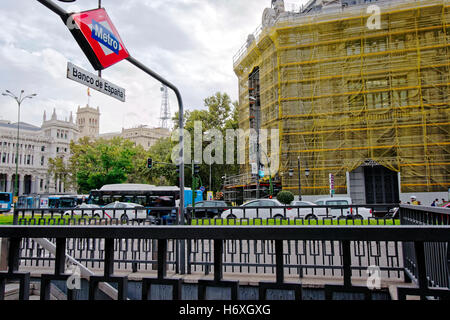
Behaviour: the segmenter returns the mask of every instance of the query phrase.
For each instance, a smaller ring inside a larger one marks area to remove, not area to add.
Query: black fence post
[[[340,243],[342,243],[343,255],[343,269],[344,287],[350,287],[352,286],[351,279],[352,275],[351,264],[351,252],[350,241],[346,240],[344,240]]]
[[[165,239],[158,239],[158,262],[157,266],[158,270],[158,279],[162,280],[166,277],[167,273],[167,266],[166,262],[167,252],[167,240]]]
[[[105,249],[104,268],[104,276],[105,278],[110,277],[113,275],[114,271],[114,239],[105,239],[105,246],[104,251]]]
[[[276,266],[276,283],[281,285],[284,281],[284,271],[283,250],[283,240],[276,240],[275,243]]]
[[[63,275],[65,272],[66,249],[66,238],[57,238],[56,241],[56,245],[55,266],[55,275]]]
[[[19,266],[20,254],[20,248],[21,238],[10,238],[9,242],[8,263],[8,273],[12,274],[18,271]]]
[[[428,285],[425,255],[424,242],[422,241],[416,241],[418,242],[414,242],[414,248],[416,257],[417,275],[419,289],[422,291],[426,291],[428,289]],[[422,296],[421,299],[423,298]]]
[[[217,240],[214,240],[214,281],[218,282],[222,280],[223,278],[223,240],[219,239],[215,239]]]

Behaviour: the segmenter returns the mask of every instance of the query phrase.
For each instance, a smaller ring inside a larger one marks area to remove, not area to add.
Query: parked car
[[[314,206],[318,206],[317,204],[312,202],[306,201],[300,201],[296,200],[298,201],[294,201],[289,204],[293,207],[309,207],[307,208],[292,208],[297,214],[298,212],[298,216],[308,220],[313,219],[317,219],[320,217],[334,217],[331,212],[325,208],[314,208]]]
[[[119,218],[122,222],[126,222],[134,220],[146,220],[148,216],[147,211],[142,205],[134,203],[120,202],[117,201],[104,206],[101,211],[104,213],[105,218]],[[117,210],[110,210],[115,209]]]
[[[207,201],[203,201],[197,202],[196,201],[194,209],[196,214],[192,214],[193,210],[191,203],[187,208],[189,214],[191,214],[192,218],[213,218],[217,216],[220,216],[226,209],[224,208],[229,206],[228,205],[225,201],[217,200],[211,200]],[[215,210],[214,207],[218,207]],[[208,208],[206,209],[201,209],[203,208]]]
[[[367,219],[372,216],[372,210],[368,208],[361,207],[355,208],[347,207],[342,208],[338,208],[328,209],[330,211],[331,215],[339,217],[343,216],[346,218],[352,218]],[[322,198],[315,201],[315,204],[322,206],[343,206],[352,205],[352,199],[349,197],[328,197],[326,198]]]
[[[293,218],[297,217],[297,213],[289,207],[285,206],[275,199],[260,199],[250,201],[240,206],[240,208],[232,209],[228,209],[224,211],[221,215],[222,218],[231,219],[250,218],[248,219],[256,218],[260,218],[264,219],[269,218]],[[259,208],[261,207],[269,207],[267,208]]]
[[[88,204],[85,203],[78,205],[72,210],[68,210],[64,212],[64,216],[79,216],[86,217],[90,216],[93,217],[96,215],[101,215],[103,211],[99,210],[94,210],[96,209],[100,209],[100,206],[93,204]]]

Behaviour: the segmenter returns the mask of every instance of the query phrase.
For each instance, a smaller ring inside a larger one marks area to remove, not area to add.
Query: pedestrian
[[[442,200],[441,198],[442,202],[441,206],[442,206],[446,203],[445,199],[442,198]]]
[[[419,205],[419,201],[418,203],[416,196],[411,196],[411,204],[414,205]]]
[[[436,207],[438,202],[438,199],[435,199],[431,204],[432,207]]]

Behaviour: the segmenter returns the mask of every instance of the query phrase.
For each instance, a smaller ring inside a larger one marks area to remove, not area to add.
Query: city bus
[[[18,199],[17,204],[17,208],[39,208],[40,200],[39,196],[35,195],[27,195],[25,196],[19,196]]]
[[[12,193],[6,192],[0,192],[0,213],[7,212],[8,212],[11,210],[12,202],[13,198]]]
[[[48,207],[51,208],[73,208],[78,205],[78,203],[79,199],[77,195],[53,195],[48,197]]]
[[[173,186],[158,186],[143,184],[113,184],[104,186],[98,190],[92,190],[89,195],[88,202],[92,204],[96,204],[102,206],[116,201],[121,202],[127,202],[139,204],[145,207],[155,207],[157,200],[161,203],[157,206],[176,207],[176,201],[179,197],[180,190],[179,187]],[[192,203],[192,190],[189,188],[185,188],[185,207]],[[203,192],[197,189],[196,193],[195,202],[203,200]]]
[[[89,195],[88,203],[98,205],[102,207],[113,202],[122,202],[139,204],[145,207],[159,207],[172,208],[176,207],[178,202],[180,191],[179,187],[175,186],[159,186],[143,184],[113,184],[104,186],[98,190],[92,190]],[[185,207],[192,203],[192,190],[189,188],[185,188]],[[197,189],[194,202],[203,201],[203,192]],[[159,210],[156,215],[159,216],[170,213],[166,210]],[[149,214],[155,213],[156,209],[153,209],[153,213],[149,209]]]
[[[17,208],[39,208],[43,209],[54,208],[72,208],[83,203],[87,203],[89,195],[70,195],[64,194],[60,195],[56,194],[43,194],[39,195],[24,195],[18,197]]]

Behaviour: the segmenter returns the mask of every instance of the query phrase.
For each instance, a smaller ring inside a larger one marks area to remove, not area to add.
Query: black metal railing
[[[449,270],[450,268],[450,247],[449,243],[441,242],[442,243],[424,242],[424,256],[426,277],[422,277],[422,280],[427,282],[427,286],[439,288],[450,288]],[[440,226],[446,226],[450,225],[450,209],[424,206],[402,205],[400,212],[400,220],[402,225]],[[420,271],[416,263],[417,259],[413,243],[404,242],[402,250],[406,275],[413,281],[418,282]]]
[[[359,293],[368,300],[381,291],[386,292],[386,288],[379,290],[353,284],[359,273],[353,269],[355,262],[355,243],[362,242],[381,243],[385,242],[400,243],[413,243],[415,255],[415,264],[417,271],[417,287],[398,289],[399,298],[404,299],[408,295],[417,295],[423,299],[427,297],[450,298],[449,288],[429,288],[426,272],[427,263],[425,243],[446,243],[450,241],[450,227],[445,226],[269,226],[106,226],[0,226],[0,238],[10,238],[8,261],[8,271],[0,274],[0,297],[2,299],[6,280],[20,280],[20,299],[27,299],[30,273],[20,271],[21,249],[20,245],[23,239],[56,239],[56,247],[53,264],[54,272],[41,278],[41,299],[47,299],[49,282],[53,280],[63,280],[69,277],[65,272],[66,248],[68,239],[75,239],[80,237],[99,240],[103,251],[102,258],[102,275],[91,276],[89,280],[89,299],[95,299],[99,283],[116,283],[118,299],[127,299],[128,276],[116,276],[117,256],[117,241],[130,240],[157,241],[157,255],[155,263],[157,267],[156,277],[142,279],[142,298],[150,298],[151,287],[155,284],[172,286],[173,299],[182,299],[181,288],[185,283],[183,279],[167,277],[168,241],[194,241],[199,240],[212,242],[211,252],[213,276],[212,280],[198,280],[198,299],[208,299],[207,288],[226,288],[229,299],[239,299],[239,282],[230,280],[233,274],[226,271],[226,241],[265,241],[273,244],[273,257],[274,279],[270,282],[260,281],[258,285],[259,299],[265,300],[268,290],[292,291],[296,299],[302,299],[302,281],[286,282],[286,271],[288,267],[286,256],[289,242],[336,242],[341,256],[339,266],[340,274],[335,276],[344,282],[340,285],[324,285],[325,297],[330,300],[338,293],[346,292]],[[73,298],[73,292],[67,288],[67,298]],[[435,263],[442,262],[436,259]]]
[[[200,225],[225,225],[248,224],[303,224],[307,225],[318,224],[354,224],[355,221],[361,223],[364,219],[367,224],[387,224],[395,222],[398,218],[398,204],[375,204],[370,205],[321,205],[299,206],[263,206],[253,207],[249,206],[233,207],[206,207],[194,208],[190,207],[186,208],[188,217],[189,224]]]
[[[393,217],[360,219],[355,215],[360,209],[371,210],[360,206],[335,206],[331,207],[321,206],[297,207],[220,208],[216,207],[204,208],[189,208],[186,221],[193,225],[329,225],[337,224],[352,225],[370,224],[377,225],[394,225],[398,221]],[[177,208],[157,208],[145,208],[148,214],[147,220],[139,216],[136,209],[127,209],[129,219],[122,219],[124,209],[107,209],[103,208],[85,209],[36,209],[16,210],[16,220],[19,225],[150,225],[158,224],[169,225],[177,223]],[[328,241],[292,241],[287,243],[285,256],[288,275],[301,277],[309,276],[334,276],[340,274],[340,265],[342,253],[338,242]],[[275,269],[275,251],[273,242],[264,240],[256,241],[230,239],[224,243],[224,266],[226,272],[254,273],[273,274]],[[366,241],[354,242],[354,263],[353,268],[361,277],[370,264],[379,265],[385,277],[391,279],[402,279],[403,273],[400,244],[395,242],[373,243]],[[169,270],[174,272],[201,273],[208,276],[213,265],[213,240],[192,239],[186,243],[186,267],[178,264],[180,245],[178,241],[169,240],[167,244]],[[117,269],[136,272],[154,270],[156,261],[157,246],[155,241],[140,239],[134,240],[115,240]],[[88,268],[101,269],[104,252],[99,239],[79,237],[66,240],[66,249],[68,254]],[[28,267],[52,267],[52,255],[33,239],[24,239],[21,243],[22,265]],[[230,219],[219,217],[228,211],[231,215],[241,211],[242,217]],[[316,216],[310,219],[305,217],[312,214]],[[252,213],[255,218],[246,218]],[[48,239],[54,244],[57,239]]]
[[[398,204],[378,204],[376,205],[343,205],[327,206],[323,205],[299,206],[271,206],[245,207],[186,207],[186,223],[197,225],[202,224],[231,225],[246,223],[251,224],[281,222],[291,224],[326,224],[339,222],[339,224],[351,224],[355,221],[365,220],[372,224],[380,224],[391,223],[398,219]],[[18,208],[14,210],[14,224],[141,224],[178,224],[179,218],[178,207],[154,207],[122,208],[108,208],[101,207],[92,209],[62,208],[54,208],[50,209],[32,208],[24,209]]]

